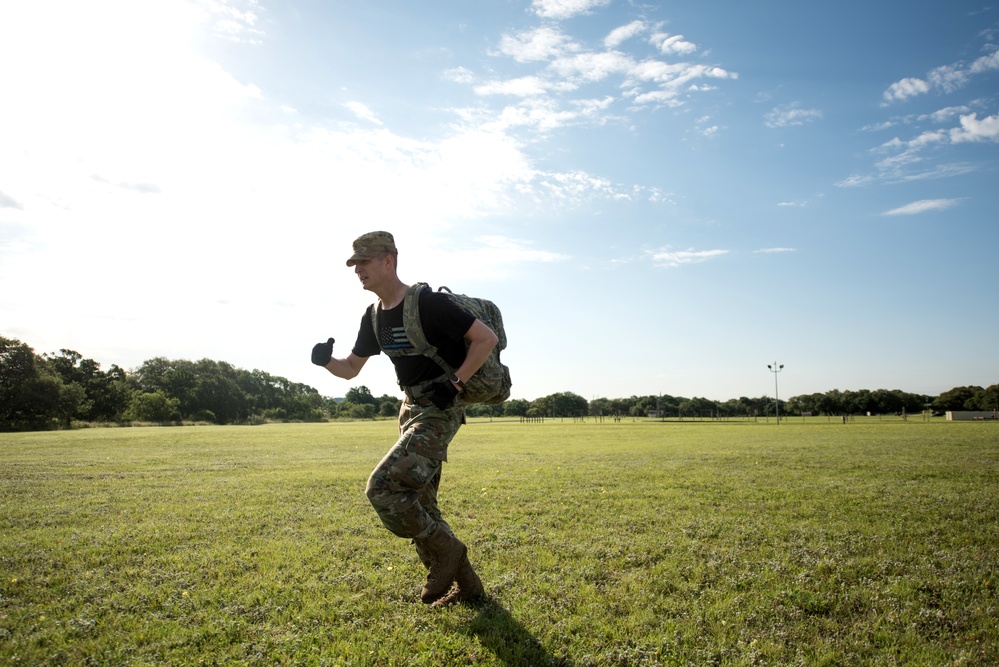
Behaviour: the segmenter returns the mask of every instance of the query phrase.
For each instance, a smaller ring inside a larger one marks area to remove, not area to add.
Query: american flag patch
[[[412,348],[412,344],[406,336],[404,327],[381,327],[379,334],[380,341],[383,349],[401,349]]]

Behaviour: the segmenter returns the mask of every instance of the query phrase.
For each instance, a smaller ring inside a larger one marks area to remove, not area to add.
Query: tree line
[[[321,396],[315,388],[261,371],[239,369],[226,362],[207,359],[196,361],[155,358],[145,361],[139,368],[127,371],[114,364],[105,372],[97,362],[69,349],[39,355],[24,342],[0,336],[0,430],[32,430],[70,427],[75,423],[183,423],[242,424],[339,419],[368,419],[397,416],[401,402],[397,396],[374,397],[366,386],[350,388],[342,399]],[[513,399],[497,405],[469,405],[468,415],[513,418],[560,417],[663,417],[720,418],[769,416],[777,410],[783,415],[830,415],[918,413],[928,409],[938,414],[950,410],[994,410],[999,408],[999,384],[988,387],[957,387],[936,397],[893,390],[833,391],[792,397],[777,404],[769,397],[731,399],[725,402],[665,395],[589,400],[571,392],[560,392],[533,400]]]

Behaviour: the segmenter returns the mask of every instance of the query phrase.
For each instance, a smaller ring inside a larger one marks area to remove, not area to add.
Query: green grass
[[[986,665],[999,663],[999,424],[881,421],[874,419],[843,424],[821,419],[773,422],[474,422],[460,432],[443,475],[442,506],[452,525],[466,543],[491,597],[481,606],[432,611],[418,601],[424,572],[411,546],[382,528],[362,493],[367,476],[394,439],[394,423],[98,429],[0,436],[0,664],[23,665],[708,665]]]

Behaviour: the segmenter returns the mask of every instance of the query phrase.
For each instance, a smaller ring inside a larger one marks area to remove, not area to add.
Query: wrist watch
[[[457,386],[459,390],[463,390],[465,385],[463,381],[459,377],[457,374],[451,375],[450,381]]]

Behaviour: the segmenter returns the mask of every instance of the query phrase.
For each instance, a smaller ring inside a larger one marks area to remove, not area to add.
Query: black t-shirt
[[[405,356],[391,357],[400,386],[412,386],[421,384],[439,377],[445,372],[431,359],[416,352],[406,335],[403,324],[403,303],[394,308],[384,311],[376,303],[365,311],[352,352],[359,357],[365,358],[381,353],[381,347],[373,329],[370,308],[378,306],[379,338],[386,349],[410,349]],[[464,336],[475,321],[475,317],[460,308],[444,295],[430,291],[423,291],[419,297],[420,318],[424,333],[429,343],[437,347],[440,356],[455,368],[459,367],[465,358],[466,350]]]

